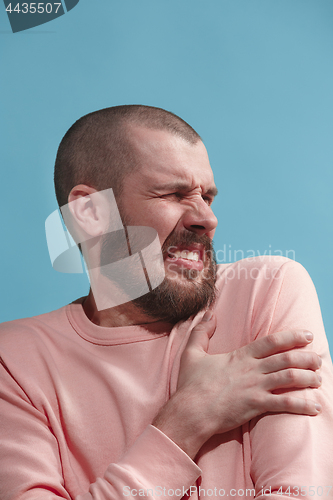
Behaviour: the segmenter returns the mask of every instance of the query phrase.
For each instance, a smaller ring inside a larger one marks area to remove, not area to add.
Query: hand
[[[321,358],[315,353],[297,349],[308,345],[312,340],[305,337],[311,332],[295,331],[278,332],[257,340],[246,346],[227,354],[209,355],[207,353],[210,338],[213,334],[216,326],[215,316],[209,310],[201,322],[193,329],[181,359],[177,390],[156,418],[154,424],[164,432],[193,458],[202,445],[214,434],[226,432],[237,427],[259,415],[268,412],[285,412],[308,415],[317,415],[321,408],[313,401],[292,396],[291,393],[277,394],[273,392],[282,389],[318,388],[322,382],[316,371],[321,365]],[[209,315],[213,316],[206,321]]]

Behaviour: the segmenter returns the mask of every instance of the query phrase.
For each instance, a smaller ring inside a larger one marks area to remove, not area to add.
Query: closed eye
[[[178,192],[173,192],[175,193],[169,193],[161,196],[161,198],[174,197],[178,199],[179,200],[183,198],[184,196],[184,195]]]
[[[177,192],[172,192],[174,193],[170,193],[160,196],[163,198],[173,197],[180,201],[182,199],[187,196],[186,195],[185,193]],[[202,198],[209,207],[212,203],[213,203],[214,199],[212,196],[206,195],[202,195]]]
[[[210,206],[213,202],[214,200],[212,197],[203,195],[202,198],[207,204],[208,205]]]

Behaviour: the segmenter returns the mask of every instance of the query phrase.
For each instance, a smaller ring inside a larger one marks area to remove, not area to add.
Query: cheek
[[[151,227],[155,228],[159,232],[164,233],[168,235],[174,228],[177,224],[181,216],[181,211],[175,207],[168,204],[163,204],[162,206],[160,205],[153,207],[151,206],[147,207],[145,219],[150,222]]]
[[[157,217],[155,213],[155,217],[150,216],[147,225],[155,229],[158,233],[161,247],[165,241],[170,235],[176,227],[178,220],[177,218],[172,218],[170,214],[165,213]]]
[[[137,204],[135,208],[132,209],[128,220],[134,225],[148,226],[154,228],[158,233],[161,245],[162,245],[166,239],[175,228],[182,216],[182,212],[179,206],[174,206],[170,203],[163,202],[159,203],[147,203],[140,206]]]

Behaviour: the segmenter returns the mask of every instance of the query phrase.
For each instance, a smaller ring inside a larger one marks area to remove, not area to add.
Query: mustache
[[[202,248],[205,254],[213,257],[215,256],[213,247],[213,243],[211,239],[206,235],[199,235],[193,232],[186,230],[184,230],[176,234],[174,230],[165,241],[162,246],[162,252],[164,257],[172,250],[176,247],[180,246],[184,246],[194,244],[199,244]]]

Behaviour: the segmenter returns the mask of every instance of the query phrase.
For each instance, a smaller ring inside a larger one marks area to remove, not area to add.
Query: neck
[[[89,295],[84,299],[83,306],[83,310],[90,321],[95,324],[102,327],[119,327],[146,324],[156,322],[157,320],[140,311],[131,301],[111,308],[98,311],[91,289]]]

